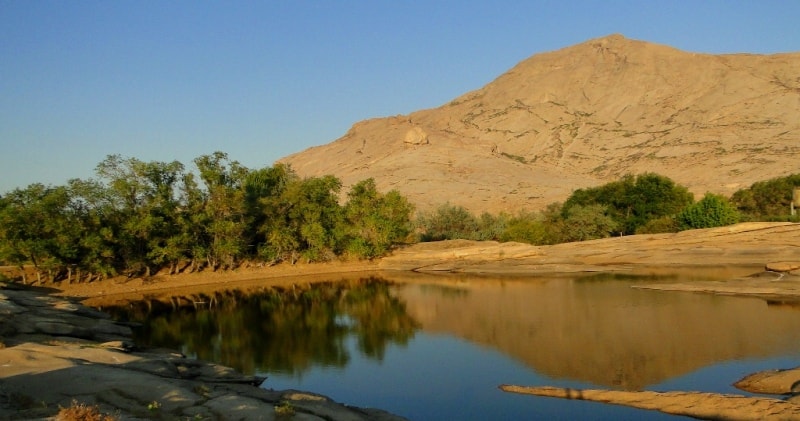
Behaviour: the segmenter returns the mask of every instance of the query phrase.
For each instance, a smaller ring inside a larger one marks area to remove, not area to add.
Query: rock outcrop
[[[379,410],[354,408],[337,403],[324,396],[298,391],[277,391],[258,387],[264,379],[243,375],[228,367],[188,358],[178,353],[164,350],[139,350],[130,340],[130,327],[113,322],[108,315],[68,300],[47,295],[42,292],[0,284],[0,419],[33,419],[51,417],[60,410],[76,403],[97,406],[100,411],[122,420],[158,418],[168,420],[201,419],[274,420],[291,413],[299,420],[397,420],[401,418]]]
[[[739,54],[714,55],[685,52],[666,46],[611,35],[552,52],[537,54],[523,61],[487,85],[436,108],[418,111],[411,114],[361,121],[339,140],[282,158],[303,176],[337,175],[346,187],[372,176],[380,190],[397,189],[421,210],[428,210],[446,202],[465,207],[475,213],[542,209],[548,204],[566,199],[575,189],[599,185],[630,173],[657,172],[687,187],[698,196],[710,192],[728,195],[755,182],[796,172],[800,143],[800,53],[767,55]],[[426,142],[426,148],[407,147]]]
[[[422,272],[449,272],[511,274],[566,272],[614,271],[629,270],[634,267],[659,266],[698,266],[731,265],[763,267],[765,262],[790,261],[797,256],[797,239],[800,234],[800,224],[788,223],[742,223],[736,225],[709,229],[684,231],[677,233],[636,235],[546,246],[534,246],[523,243],[457,240],[416,244],[396,251],[392,255],[382,259],[379,266],[385,270],[410,270]],[[782,274],[773,274],[776,278]]]
[[[566,399],[591,401],[657,411],[675,415],[687,416],[700,419],[717,420],[785,420],[800,418],[800,406],[793,402],[774,398],[750,397],[740,395],[696,392],[666,392],[578,389],[554,387],[531,387],[512,385],[501,385],[500,389],[507,392]]]

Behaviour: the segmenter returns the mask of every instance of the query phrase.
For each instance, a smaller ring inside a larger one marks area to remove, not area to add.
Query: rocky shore
[[[719,281],[685,281],[641,286],[659,290],[755,296],[772,301],[800,302],[799,223],[749,223],[726,227],[669,234],[642,235],[539,247],[516,243],[457,241],[415,244],[377,262],[249,268],[227,273],[200,273],[138,279],[108,280],[96,283],[59,285],[59,290],[30,289],[0,282],[0,419],[44,419],[54,417],[60,409],[87,403],[118,419],[261,419],[344,420],[394,420],[403,419],[380,410],[354,408],[312,393],[269,390],[258,386],[263,379],[243,375],[229,368],[188,358],[174,351],[138,349],[131,341],[130,327],[113,322],[108,315],[77,303],[76,299],[104,299],[121,294],[134,297],[160,291],[215,289],[223,285],[293,285],[299,275],[311,282],[328,280],[336,273],[368,273],[390,271],[397,279],[413,279],[414,272],[516,275],[563,272],[632,272],[659,267],[688,270],[701,267],[724,268],[735,266],[753,268],[753,276]],[[722,395],[692,391],[670,392],[560,389],[551,387],[503,386],[506,391],[626,405],[706,419],[800,419],[797,398],[800,369],[756,373],[736,384],[746,392],[781,396]]]
[[[277,391],[258,387],[265,379],[240,374],[228,367],[188,358],[175,351],[139,349],[131,340],[131,327],[116,323],[106,314],[65,298],[56,297],[41,289],[22,288],[14,284],[0,283],[0,419],[47,419],[55,417],[61,409],[85,405],[119,420],[153,419],[172,420],[270,420],[279,419],[356,421],[361,420],[393,421],[404,419],[380,410],[351,407],[316,394],[298,391]]]

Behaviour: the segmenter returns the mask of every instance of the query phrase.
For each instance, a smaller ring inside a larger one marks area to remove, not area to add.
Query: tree
[[[690,229],[709,228],[730,225],[738,223],[740,219],[740,215],[737,209],[724,197],[720,195],[710,193],[706,193],[703,199],[689,206],[677,215],[677,220],[681,229]]]
[[[521,213],[509,220],[504,231],[500,237],[500,241],[509,241],[522,242],[537,245],[546,244],[547,240],[547,233],[545,225],[542,220],[542,217],[534,213]]]
[[[185,250],[178,249],[179,225],[175,219],[179,205],[175,193],[183,176],[184,166],[179,162],[144,162],[134,158],[123,158],[118,155],[111,155],[98,165],[96,171],[99,177],[107,182],[108,189],[117,218],[111,225],[119,227],[118,236],[119,250],[126,268],[132,274],[142,273],[148,277],[153,267],[159,267],[165,264],[174,264],[178,260],[186,256]]]
[[[607,214],[607,207],[599,204],[594,204],[585,206],[576,205],[570,208],[562,226],[562,241],[568,242],[575,241],[582,241],[607,237],[618,229],[618,224],[612,217]]]
[[[288,182],[284,190],[277,199],[266,201],[269,205],[268,216],[262,230],[265,234],[266,242],[259,252],[262,256],[270,258],[274,261],[287,260],[296,261],[297,255],[302,255],[309,261],[328,260],[334,256],[337,239],[337,230],[341,220],[341,208],[338,203],[338,193],[341,188],[341,181],[332,175]]]
[[[614,219],[617,223],[617,227],[623,234],[634,234],[636,229],[645,225],[652,220],[676,214],[693,201],[693,197],[687,188],[676,184],[668,178],[654,173],[647,173],[637,176],[627,175],[620,180],[597,187],[577,190],[567,199],[562,208],[562,217],[567,218],[570,208],[577,205],[584,206],[599,204],[607,207],[606,214]]]
[[[194,160],[205,186],[203,205],[202,211],[206,232],[205,238],[209,241],[205,251],[208,264],[213,270],[221,266],[228,268],[235,267],[239,258],[247,251],[244,236],[247,228],[243,184],[249,170],[236,161],[231,161],[225,153],[217,151],[210,155],[203,155]]]
[[[346,232],[344,240],[345,244],[344,249],[351,254],[361,258],[373,258],[383,255],[388,252],[391,246],[406,239],[411,231],[411,224],[410,219],[414,208],[405,197],[395,190],[390,191],[384,195],[377,191],[374,179],[369,178],[354,185],[348,194],[348,201],[344,207]]]
[[[748,188],[739,190],[732,195],[731,201],[745,218],[749,220],[791,220],[790,209],[794,189],[800,187],[800,174],[794,174],[754,183]]]
[[[35,268],[38,280],[42,281],[43,272],[52,280],[59,271],[76,260],[78,253],[75,240],[80,234],[76,229],[76,222],[68,207],[70,200],[69,190],[64,187],[52,187],[36,183],[24,189],[16,189],[4,196],[0,202],[0,260],[21,267],[26,264],[31,264]]]

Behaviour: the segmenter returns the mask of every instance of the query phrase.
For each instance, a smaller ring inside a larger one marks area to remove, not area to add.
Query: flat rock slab
[[[265,420],[284,419],[313,420],[364,421],[368,420],[395,421],[404,419],[380,410],[353,408],[333,401],[327,397],[305,392],[268,390],[258,386],[264,379],[243,375],[228,367],[188,358],[173,352],[138,351],[130,339],[130,328],[112,322],[107,315],[62,298],[44,296],[34,291],[5,289],[0,285],[0,419],[40,419],[54,416],[59,409],[71,406],[75,402],[97,406],[100,411],[122,420],[152,419],[173,420],[197,419],[212,420]]]
[[[745,377],[734,384],[739,389],[754,393],[784,395],[792,395],[800,393],[800,368],[783,370],[771,370],[763,371],[751,374]]]
[[[712,420],[779,420],[800,419],[800,406],[780,399],[700,392],[668,392],[577,389],[553,387],[531,387],[511,385],[502,385],[499,389],[508,392],[566,399],[591,401],[649,410],[654,410],[670,414]]]
[[[749,276],[723,281],[703,281],[681,282],[662,284],[656,284],[634,285],[633,288],[666,291],[676,291],[708,293],[726,295],[753,296],[786,300],[795,300],[800,301],[800,275],[795,275],[790,272],[760,272]]]
[[[379,267],[384,270],[410,270],[422,272],[449,272],[509,274],[522,274],[562,272],[626,271],[636,267],[659,266],[695,267],[700,266],[750,266],[763,268],[767,262],[794,262],[798,255],[798,240],[800,236],[800,223],[743,223],[726,227],[684,231],[677,233],[627,236],[545,246],[538,246],[509,242],[455,240],[416,244],[399,250],[381,260]],[[794,267],[781,265],[781,269]]]

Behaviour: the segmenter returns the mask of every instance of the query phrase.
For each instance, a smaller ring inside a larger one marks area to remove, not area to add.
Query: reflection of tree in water
[[[350,359],[345,342],[348,336],[355,335],[359,350],[369,357],[381,360],[389,343],[406,344],[419,326],[406,312],[405,304],[390,294],[389,285],[381,279],[369,278],[353,283],[331,283],[317,284],[301,289],[273,289],[247,294],[237,291],[227,291],[204,297],[204,301],[214,304],[207,309],[196,309],[192,306],[177,308],[159,301],[139,302],[126,309],[118,308],[111,310],[119,318],[143,322],[143,327],[136,332],[137,343],[147,346],[180,349],[197,358],[222,363],[249,374],[256,370],[301,373],[314,365],[344,367]]]

